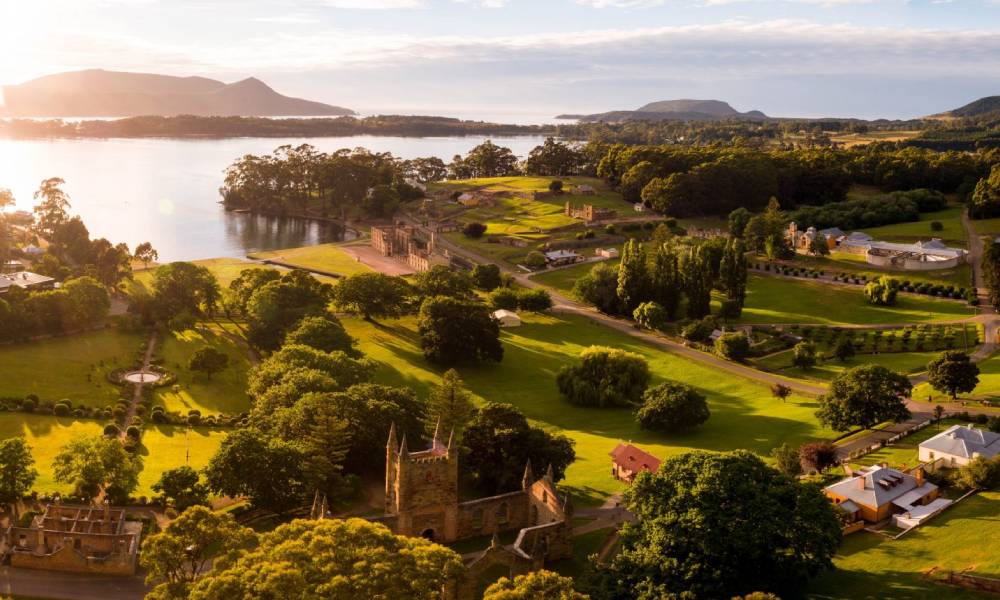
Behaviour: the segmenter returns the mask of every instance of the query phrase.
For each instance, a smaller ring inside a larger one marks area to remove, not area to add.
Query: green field
[[[216,451],[227,434],[227,430],[217,430],[201,427],[189,428],[185,427],[147,424],[144,429],[140,453],[145,465],[140,475],[140,483],[135,495],[153,495],[152,486],[164,471],[186,465],[198,470],[207,466],[210,458]]]
[[[176,411],[186,415],[190,409],[198,409],[205,415],[222,413],[237,414],[249,410],[249,400],[246,394],[247,374],[250,363],[244,351],[229,338],[203,328],[181,332],[172,332],[164,339],[159,340],[157,353],[163,360],[163,366],[177,375],[178,392],[173,391],[174,386],[158,388],[155,394],[156,401],[163,404],[168,411]],[[229,366],[223,371],[212,376],[210,380],[203,375],[189,371],[187,365],[195,351],[206,346],[214,347],[229,356]]]
[[[460,373],[479,401],[489,400],[514,404],[540,426],[562,431],[576,441],[577,460],[567,471],[567,482],[584,504],[593,504],[622,487],[608,475],[608,454],[619,441],[630,440],[662,458],[692,449],[728,450],[743,447],[764,454],[783,442],[797,444],[809,439],[834,438],[833,432],[823,429],[815,419],[816,401],[794,396],[785,404],[773,399],[767,386],[732,376],[720,377],[717,371],[648,345],[632,337],[600,326],[585,318],[527,315],[523,327],[502,332],[505,351],[503,363],[459,368]],[[688,435],[666,435],[639,430],[629,409],[605,410],[576,408],[561,398],[556,390],[555,375],[563,365],[573,363],[584,348],[592,344],[610,346],[640,353],[649,361],[655,382],[670,378],[692,384],[706,395],[713,415],[702,428]],[[350,317],[343,322],[367,355],[381,363],[376,379],[382,383],[410,387],[425,397],[430,386],[439,382],[441,370],[428,364],[421,355],[414,319],[394,320],[378,326]]]
[[[358,261],[342,249],[342,244],[335,244],[331,243],[311,246],[256,253],[250,256],[255,259],[280,261],[298,267],[334,273],[345,276],[349,276],[358,273],[372,271],[369,267]]]
[[[144,344],[144,335],[114,328],[32,342],[0,346],[0,396],[22,397],[34,393],[43,401],[71,400],[74,406],[105,406],[114,404],[120,393],[120,388],[107,381],[106,374],[116,368],[132,366],[138,353]]]
[[[752,275],[749,279],[746,301],[740,323],[749,323],[881,324],[923,323],[963,319],[974,315],[973,310],[963,302],[941,300],[900,293],[894,306],[882,307],[872,305],[865,301],[861,288],[833,285],[810,281]]]
[[[546,286],[550,287],[567,296],[571,296],[573,287],[576,281],[590,272],[598,263],[593,262],[589,263],[583,263],[568,267],[556,269],[551,271],[544,271],[532,276],[532,280]],[[610,266],[617,268],[621,260],[616,258],[603,261]]]
[[[989,235],[991,234],[996,235],[1000,234],[1000,218],[989,219],[975,220],[971,221],[977,233],[981,235]]]
[[[1000,353],[996,353],[985,360],[976,364],[980,367],[979,384],[971,394],[959,394],[959,399],[977,399],[990,402],[996,407],[1000,401]],[[935,400],[951,400],[942,394],[932,389],[929,384],[924,383],[914,389],[913,397],[921,401],[926,400],[928,396],[932,396]]]
[[[844,273],[860,277],[864,275],[871,279],[886,275],[901,281],[907,280],[913,283],[926,282],[932,284],[952,285],[967,288],[971,286],[971,267],[967,264],[952,268],[924,272],[881,269],[867,264],[863,255],[840,252],[836,252],[820,258],[798,253],[791,262],[792,266],[822,271],[829,276]],[[753,262],[766,263],[766,259],[758,258]]]
[[[876,534],[861,532],[846,537],[835,560],[836,571],[826,573],[813,582],[808,591],[809,598],[847,600],[925,600],[983,598],[988,596],[928,582],[920,576],[933,568],[958,571],[968,569],[972,574],[1000,578],[1000,546],[996,539],[996,532],[1000,531],[1000,492],[983,492],[968,498],[899,540],[890,540]]]
[[[803,369],[791,366],[792,350],[788,350],[753,361],[758,365],[769,371],[789,377],[804,379],[814,379],[829,381],[847,369],[866,364],[878,364],[894,371],[910,375],[924,371],[928,362],[940,355],[938,352],[905,352],[857,355],[843,363],[835,359],[828,359],[809,369]]]
[[[921,213],[918,221],[894,224],[861,230],[878,240],[893,242],[908,243],[935,238],[939,238],[948,243],[957,247],[964,247],[967,240],[967,236],[961,221],[962,208],[954,207],[940,211],[928,213]],[[930,224],[934,221],[938,221],[943,225],[944,229],[940,231],[932,231]]]

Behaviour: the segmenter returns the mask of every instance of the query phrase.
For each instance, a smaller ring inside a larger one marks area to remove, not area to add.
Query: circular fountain
[[[146,384],[155,383],[164,377],[162,374],[148,370],[138,370],[125,373],[122,377],[123,381],[135,384]]]

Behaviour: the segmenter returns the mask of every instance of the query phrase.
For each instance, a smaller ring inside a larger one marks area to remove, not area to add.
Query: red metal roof
[[[661,464],[661,460],[631,444],[625,444],[619,443],[609,455],[612,457],[614,463],[633,472],[637,472],[641,470],[647,470],[655,472]]]

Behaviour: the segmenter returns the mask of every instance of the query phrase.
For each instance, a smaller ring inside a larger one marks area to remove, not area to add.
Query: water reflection
[[[233,249],[238,249],[242,254],[349,240],[357,238],[357,232],[338,223],[319,221],[288,217],[273,217],[244,213],[224,212],[223,217],[226,246]]]

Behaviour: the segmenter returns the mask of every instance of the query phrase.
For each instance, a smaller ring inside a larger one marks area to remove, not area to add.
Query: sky
[[[0,84],[13,84],[51,73],[90,68],[208,76],[229,82],[255,75],[282,93],[352,108],[365,113],[386,112],[464,115],[511,113],[548,115],[636,108],[650,101],[680,98],[725,99],[738,110],[760,109],[771,116],[909,118],[948,110],[983,96],[1000,94],[1000,0],[0,0]]]

